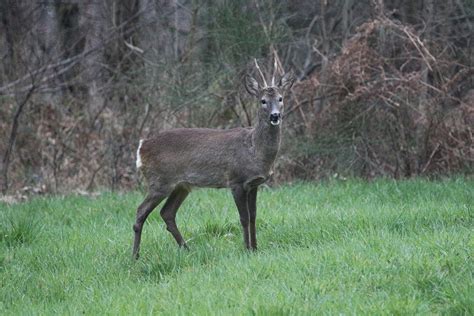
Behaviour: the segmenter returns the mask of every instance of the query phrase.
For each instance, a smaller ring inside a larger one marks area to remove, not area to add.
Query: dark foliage
[[[117,189],[134,187],[137,179],[134,162],[138,140],[160,130],[176,127],[204,127],[225,128],[251,125],[257,113],[254,102],[245,92],[241,83],[254,58],[259,59],[263,69],[271,69],[272,57],[275,51],[283,70],[294,69],[299,79],[286,103],[284,148],[275,169],[275,181],[297,179],[316,179],[329,176],[402,177],[472,172],[474,157],[473,132],[474,121],[473,40],[474,2],[468,0],[382,1],[276,1],[272,0],[244,1],[111,0],[103,1],[23,1],[4,0],[0,5],[0,166],[0,186],[3,191],[60,192],[74,190],[90,190],[102,187]]]

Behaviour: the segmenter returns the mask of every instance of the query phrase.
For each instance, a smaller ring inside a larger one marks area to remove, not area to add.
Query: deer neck
[[[261,162],[263,167],[267,170],[270,170],[271,166],[272,166],[280,147],[281,135],[281,124],[277,126],[271,125],[267,115],[259,111],[258,116],[258,120],[257,124],[254,129],[252,136],[252,142],[254,147],[256,158]]]

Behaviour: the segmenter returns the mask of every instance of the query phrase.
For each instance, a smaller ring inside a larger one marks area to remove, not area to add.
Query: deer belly
[[[185,174],[185,182],[194,187],[202,187],[219,188],[223,188],[228,187],[228,180],[227,182],[228,177],[217,172],[205,173],[194,172],[190,172]]]

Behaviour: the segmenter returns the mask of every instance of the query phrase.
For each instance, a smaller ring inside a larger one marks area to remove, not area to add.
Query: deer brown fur
[[[150,213],[167,197],[166,201],[160,212],[168,231],[172,234],[179,246],[187,248],[185,241],[179,231],[175,220],[178,209],[193,187],[230,188],[239,213],[246,247],[252,250],[257,249],[255,221],[256,217],[256,208],[257,188],[269,178],[271,170],[280,146],[281,128],[282,96],[292,85],[295,79],[292,71],[283,76],[277,86],[261,87],[255,79],[249,76],[245,77],[245,86],[248,92],[259,99],[258,121],[254,128],[238,128],[226,130],[198,128],[173,129],[161,132],[157,136],[141,141],[137,153],[137,166],[142,172],[148,184],[148,194],[137,210],[136,222],[133,226],[135,237],[133,249],[133,256],[138,259],[143,224]]]

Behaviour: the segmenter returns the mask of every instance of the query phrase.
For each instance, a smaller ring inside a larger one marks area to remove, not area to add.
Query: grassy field
[[[150,217],[144,228],[141,257],[138,261],[131,260],[132,230],[136,208],[143,196],[138,192],[123,194],[105,193],[95,198],[75,196],[36,198],[28,202],[14,205],[0,204],[0,315],[61,314],[129,315],[144,314],[251,315],[324,314],[474,314],[474,181],[461,178],[437,182],[419,180],[401,181],[380,180],[370,183],[355,180],[317,184],[299,184],[273,189],[264,188],[259,192],[258,229],[259,251],[251,254],[244,250],[238,215],[229,192],[225,190],[197,190],[191,193],[178,214],[178,224],[188,242],[191,251],[178,249],[173,238],[166,230],[157,209]]]

